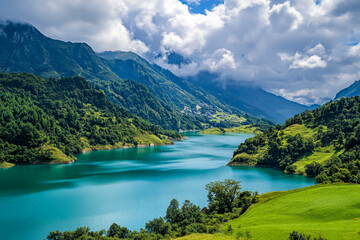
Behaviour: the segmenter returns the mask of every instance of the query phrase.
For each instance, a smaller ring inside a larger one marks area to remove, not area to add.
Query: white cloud
[[[320,55],[324,55],[326,52],[325,47],[320,43],[318,44],[314,47],[307,50],[306,52],[311,55],[317,54]]]
[[[322,60],[320,56],[316,55],[313,55],[309,57],[299,57],[299,55],[297,53],[294,60],[290,66],[290,69],[298,69],[302,68],[304,69],[308,68],[311,69],[319,67],[324,68],[328,65],[327,64],[324,60]]]
[[[322,0],[320,5],[313,0],[227,0],[202,14],[191,14],[188,5],[176,0],[102,0],[65,0],[61,1],[39,0],[0,0],[0,17],[18,19],[30,22],[46,35],[66,41],[77,41],[86,42],[97,51],[110,50],[131,50],[152,60],[161,52],[165,57],[167,51],[174,51],[192,60],[191,64],[178,66],[166,64],[166,59],[156,59],[157,63],[174,71],[180,75],[194,74],[201,70],[217,71],[223,76],[230,77],[235,81],[253,81],[265,89],[275,92],[280,89],[295,93],[299,89],[310,89],[326,88],[326,91],[312,91],[306,94],[307,98],[319,99],[323,96],[333,96],[339,89],[360,76],[360,45],[350,46],[345,44],[349,39],[357,44],[360,40],[360,2],[356,0]],[[198,4],[201,0],[187,0],[188,4]]]
[[[223,49],[217,49],[214,53],[209,56],[207,60],[204,61],[205,69],[209,69],[212,72],[217,72],[220,70],[235,69],[237,65],[235,62],[234,57],[232,52],[226,49],[222,48]]]
[[[320,94],[325,94],[326,92],[316,89],[300,89],[295,91],[291,91],[284,89],[275,89],[274,93],[292,101],[298,102],[302,104],[310,106],[310,105],[317,104],[322,104],[330,100],[330,98],[317,97],[313,97]]]
[[[351,47],[350,48],[348,51],[348,55],[352,57],[360,57],[360,43],[356,45]]]

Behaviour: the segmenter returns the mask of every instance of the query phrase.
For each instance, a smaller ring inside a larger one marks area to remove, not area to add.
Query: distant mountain
[[[177,77],[169,71],[155,64],[152,64],[134,53],[117,51],[118,52],[110,52],[98,53],[99,56],[111,61],[104,61],[105,64],[118,76],[124,79],[132,79],[146,86],[156,97],[173,107],[182,110],[187,106],[192,106],[198,104],[212,108],[212,109],[221,111],[224,110],[228,112],[239,111],[222,103],[216,98],[198,86],[182,78]]]
[[[166,74],[172,75],[158,66],[151,64],[144,59],[133,53],[121,52],[107,52],[97,55],[86,43],[73,43],[54,40],[45,36],[34,27],[28,24],[9,22],[2,22],[0,26],[0,72],[28,72],[44,77],[53,77],[58,78],[62,76],[68,77],[77,75],[84,77],[104,90],[110,100],[114,103],[127,109],[146,120],[159,125],[167,129],[195,129],[202,128],[203,124],[214,125],[228,125],[232,122],[224,118],[219,121],[210,121],[217,112],[223,112],[228,115],[237,114],[243,122],[248,121],[262,122],[262,121],[224,104],[201,88],[192,85],[185,80],[181,80],[177,83],[167,78]],[[180,86],[180,83],[189,87],[185,89]]]
[[[288,118],[298,113],[300,113],[308,109],[308,107],[295,102],[290,101],[284,98],[265,91],[258,87],[243,83],[237,83],[229,81],[227,82],[222,82],[218,80],[218,75],[207,72],[200,72],[197,76],[189,78],[193,83],[198,85],[205,89],[222,101],[242,111],[247,112],[255,116],[266,118],[278,123],[283,123]]]
[[[356,81],[353,84],[337,93],[334,99],[335,100],[340,99],[342,97],[347,97],[360,96],[360,80]]]

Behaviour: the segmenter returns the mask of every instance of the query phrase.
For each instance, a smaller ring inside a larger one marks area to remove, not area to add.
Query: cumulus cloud
[[[32,23],[41,31],[48,36],[62,40],[88,42],[96,51],[113,50],[124,50],[133,51],[183,76],[195,74],[201,70],[217,72],[224,78],[229,78],[233,81],[252,81],[265,89],[293,100],[301,102],[301,94],[310,101],[321,101],[322,97],[333,97],[337,91],[360,78],[360,24],[360,2],[356,0],[324,0],[320,1],[306,0],[226,0],[201,14],[192,14],[190,7],[201,3],[201,0],[187,0],[185,4],[178,0],[102,0],[65,0],[61,1],[45,0],[0,0],[0,15],[5,18],[18,19]],[[175,52],[191,60],[190,64],[170,65],[165,60],[169,52]],[[305,92],[298,89],[309,89]]]
[[[297,52],[294,56],[290,56],[287,54],[283,54],[285,53],[279,54],[279,55],[282,61],[287,62],[291,62],[291,64],[288,69],[311,69],[319,67],[324,69],[327,65],[326,61],[322,60],[322,58],[321,57],[317,55],[305,56]]]

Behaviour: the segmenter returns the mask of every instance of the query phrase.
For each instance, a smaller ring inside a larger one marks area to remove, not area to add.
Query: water
[[[106,229],[114,222],[134,230],[144,227],[146,222],[156,217],[164,216],[170,201],[174,198],[178,199],[180,203],[187,199],[202,207],[207,205],[205,186],[208,182],[229,178],[240,180],[244,189],[261,193],[278,190],[286,190],[308,186],[313,184],[314,180],[301,176],[284,174],[278,170],[249,167],[229,167],[225,166],[240,142],[253,135],[247,134],[231,134],[218,136],[209,136],[194,135],[185,140],[174,145],[92,152],[78,155],[78,160],[72,165],[53,165],[17,166],[7,169],[0,169],[0,232],[4,239],[24,239],[29,240],[45,239],[50,230],[73,230],[81,226],[90,226],[92,230]]]

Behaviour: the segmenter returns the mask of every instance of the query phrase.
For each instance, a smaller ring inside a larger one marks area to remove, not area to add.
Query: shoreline
[[[279,168],[267,165],[254,165],[239,163],[231,163],[231,160],[230,162],[226,164],[226,166],[235,167],[248,167],[263,168],[267,168],[271,169],[278,170],[285,174],[290,174],[302,176],[310,178],[315,178],[312,176],[308,176],[304,173],[300,172],[286,172]]]
[[[114,145],[110,146],[111,145],[97,146],[91,146],[88,148],[83,149],[81,152],[73,153],[76,154],[81,154],[90,152],[94,151],[109,150],[121,149],[138,148],[157,146],[174,145],[176,141],[180,141],[184,139],[186,139],[186,137],[184,137],[180,139],[168,140],[170,142],[165,142],[162,144],[156,144],[152,143],[146,144],[132,145],[118,146]],[[0,164],[0,169],[7,169],[13,167],[17,165],[65,165],[74,163],[77,159],[78,158],[74,157],[67,161],[58,162],[58,160],[54,160],[46,162],[39,162],[28,164],[19,163],[19,164],[10,163],[6,162],[2,164]]]

